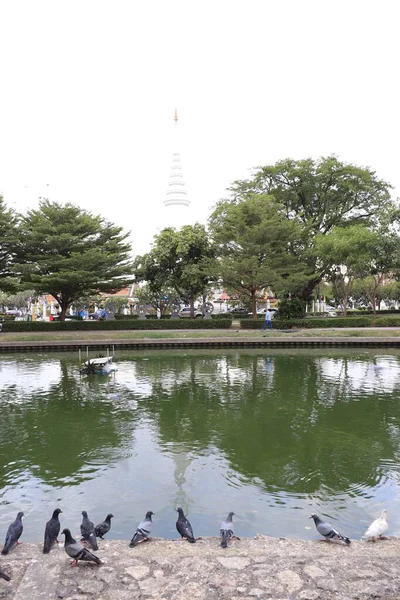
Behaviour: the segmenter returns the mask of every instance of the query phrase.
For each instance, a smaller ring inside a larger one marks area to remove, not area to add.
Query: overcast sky
[[[18,1],[0,0],[0,189],[7,204],[21,212],[36,205],[39,196],[62,202],[71,202],[105,217],[131,231],[134,254],[146,252],[155,230],[156,216],[165,198],[171,162],[174,107],[178,107],[183,171],[194,218],[205,223],[215,202],[226,195],[226,188],[235,180],[249,176],[251,168],[289,157],[298,159],[336,154],[340,159],[371,168],[394,186],[393,197],[400,196],[399,125],[399,55],[398,30],[400,3],[396,0],[198,0],[118,0]]]

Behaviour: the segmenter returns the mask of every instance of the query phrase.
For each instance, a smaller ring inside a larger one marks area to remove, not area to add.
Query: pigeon
[[[373,521],[366,531],[362,537],[362,539],[371,540],[375,542],[376,538],[385,539],[383,535],[388,529],[387,514],[387,510],[383,510],[379,518]]]
[[[342,535],[339,531],[335,529],[328,523],[321,520],[319,516],[313,513],[310,517],[314,520],[317,529],[320,534],[325,537],[326,541],[333,540],[339,540],[344,542],[349,545],[351,542],[349,538]]]
[[[95,527],[95,533],[96,537],[103,539],[103,536],[107,533],[108,533],[111,527],[111,518],[115,516],[112,513],[108,514],[103,522],[99,524]]]
[[[71,566],[76,567],[78,563],[78,560],[89,561],[95,562],[97,564],[102,564],[102,561],[79,542],[72,537],[70,530],[66,528],[61,533],[65,535],[65,543],[64,547],[65,551],[73,560],[71,563]]]
[[[44,538],[44,542],[43,553],[45,554],[49,553],[51,549],[55,542],[59,543],[58,542],[57,537],[60,531],[59,515],[62,511],[58,508],[53,511],[52,517],[46,524]]]
[[[155,514],[151,511],[147,511],[146,515],[144,520],[140,522],[130,543],[128,547],[135,547],[138,543],[149,539],[149,535],[151,531],[152,527],[152,515]]]
[[[83,517],[82,522],[80,528],[82,537],[82,541],[88,542],[93,550],[98,550],[98,547],[96,537],[94,524],[89,520],[88,516],[87,511],[82,511],[82,515]]]
[[[11,578],[0,568],[0,578],[1,578],[7,581],[10,581]]]
[[[189,521],[185,516],[182,508],[178,508],[177,511],[179,515],[176,523],[176,527],[178,532],[182,538],[186,538],[190,543],[195,543],[196,541],[194,537],[193,530],[191,525]]]
[[[18,541],[23,531],[22,517],[24,516],[24,512],[19,512],[14,522],[10,524],[7,532],[4,546],[1,552],[2,555],[7,555],[11,548],[15,545],[19,543]]]
[[[234,525],[232,520],[232,516],[236,513],[230,512],[225,520],[221,522],[220,529],[221,543],[221,547],[226,548],[229,541],[236,536],[234,536]],[[240,538],[235,538],[238,539]]]

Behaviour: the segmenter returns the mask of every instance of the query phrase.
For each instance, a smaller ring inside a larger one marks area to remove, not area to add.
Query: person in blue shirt
[[[268,308],[265,314],[265,317],[263,326],[263,330],[264,330],[269,326],[270,329],[272,329],[272,324],[271,313]]]

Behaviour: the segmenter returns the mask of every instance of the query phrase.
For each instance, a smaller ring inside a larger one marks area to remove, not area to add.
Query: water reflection
[[[134,424],[131,413],[120,404],[116,407],[112,402],[106,401],[107,388],[98,380],[82,382],[76,373],[76,368],[67,359],[46,359],[36,361],[36,367],[30,359],[26,361],[19,359],[3,360],[3,367],[0,374],[2,418],[0,422],[1,447],[4,471],[0,474],[0,483],[2,487],[15,484],[15,464],[22,471],[29,472],[30,477],[38,477],[48,485],[74,484],[93,476],[98,469],[97,463],[104,464],[105,460],[118,460],[129,453],[130,437]]]
[[[42,525],[50,516],[55,502],[63,502],[64,519],[76,518],[75,529],[82,509],[100,520],[110,510],[116,515],[113,537],[128,538],[134,523],[150,508],[156,512],[155,535],[174,536],[175,506],[181,505],[201,535],[216,535],[220,520],[229,509],[235,510],[242,535],[261,533],[315,538],[314,532],[309,533],[307,515],[312,509],[344,524],[349,535],[360,535],[384,503],[389,512],[392,535],[400,528],[400,521],[395,517],[399,493],[399,405],[399,357],[396,352],[342,351],[209,352],[190,353],[143,353],[119,357],[116,377],[81,377],[75,356],[3,357],[0,373],[0,433],[1,469],[0,524],[4,528],[17,507],[27,513],[26,535],[35,541],[42,536]]]

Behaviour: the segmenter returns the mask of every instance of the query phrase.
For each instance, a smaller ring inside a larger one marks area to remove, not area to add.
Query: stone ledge
[[[103,600],[153,599],[158,600],[208,600],[301,599],[305,600],[334,599],[346,600],[375,598],[390,600],[400,598],[400,539],[393,538],[373,543],[354,541],[350,546],[334,543],[281,539],[258,535],[253,539],[234,540],[226,551],[220,547],[218,538],[203,538],[193,545],[181,540],[171,541],[154,539],[133,549],[128,547],[128,541],[100,541],[97,554],[105,563],[101,566],[81,562],[77,568],[70,568],[68,558],[62,547],[55,547],[49,555],[43,555],[40,544],[21,544],[7,556],[0,559],[0,567],[13,578],[9,583],[0,578],[0,598],[11,600],[48,600],[57,598]]]

